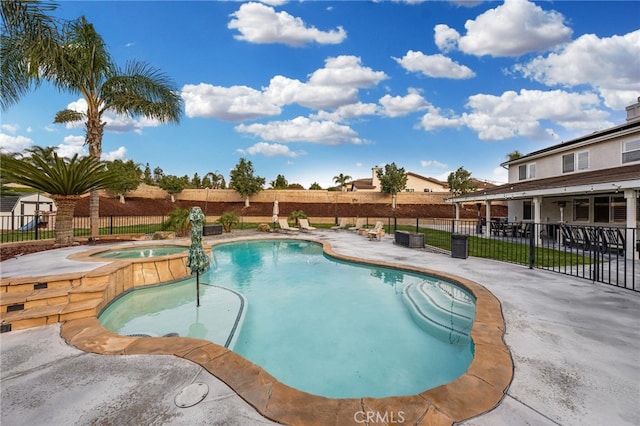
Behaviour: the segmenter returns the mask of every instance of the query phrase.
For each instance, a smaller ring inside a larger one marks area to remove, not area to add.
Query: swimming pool
[[[186,252],[189,247],[177,245],[156,245],[152,246],[148,245],[141,245],[137,247],[130,247],[110,249],[98,252],[91,255],[91,257],[113,259],[125,259],[144,258],[164,256]]]
[[[221,310],[208,295],[218,286],[241,294],[247,300],[246,315],[233,350],[266,370],[280,381],[293,387],[313,394],[336,398],[411,395],[453,380],[465,372],[473,357],[473,347],[470,339],[452,338],[453,334],[433,335],[427,333],[416,312],[424,309],[424,302],[420,302],[420,292],[434,297],[429,290],[445,288],[456,295],[458,302],[473,306],[470,294],[460,287],[428,276],[394,269],[368,266],[339,261],[324,255],[320,244],[299,240],[271,240],[228,243],[216,246],[212,252],[212,267],[201,279],[201,308],[196,310],[193,280],[145,290],[153,291],[172,286],[172,296],[151,293],[146,295],[145,311],[140,315],[130,314],[135,309],[128,300],[136,291],[127,294],[113,303],[100,315],[100,322],[108,329],[121,334],[149,333],[163,335],[170,331],[187,336],[197,313],[201,329],[215,330],[218,326],[206,317]],[[466,315],[469,329],[474,315],[467,305]],[[412,311],[408,292],[419,308]],[[221,344],[215,337],[199,335],[191,337],[203,337]],[[463,332],[460,324],[450,328]],[[153,329],[163,323],[164,329]]]

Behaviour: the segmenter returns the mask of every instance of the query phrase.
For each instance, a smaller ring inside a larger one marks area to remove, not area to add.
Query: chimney
[[[372,169],[372,186],[377,189],[381,188],[380,187],[380,182],[377,176],[377,171],[382,169],[376,165]]]
[[[628,122],[635,121],[640,119],[640,97],[638,97],[637,102],[627,107],[626,106],[627,116],[626,121]]]

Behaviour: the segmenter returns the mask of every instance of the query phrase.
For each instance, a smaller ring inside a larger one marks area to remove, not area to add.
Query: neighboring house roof
[[[9,196],[4,196],[0,197],[0,212],[5,213],[12,212],[16,205],[19,200],[23,195],[7,195]]]
[[[361,189],[375,189],[375,185],[374,187],[372,183],[373,181],[372,177],[367,179],[361,179],[355,180],[349,183],[352,187],[352,188]]]
[[[545,155],[545,156],[554,151],[563,151],[574,145],[581,145],[594,143],[603,139],[609,139],[614,135],[636,132],[640,125],[640,120],[635,120],[630,122],[603,130],[594,132],[588,135],[557,144],[522,156],[516,159],[505,162],[501,164],[503,166],[508,165],[512,165],[529,161],[532,159]]]
[[[406,175],[410,175],[423,180],[431,182],[437,185],[445,187],[445,188],[448,187],[448,183],[446,182],[441,181],[434,178],[428,177],[423,176],[413,172],[406,172]]]
[[[630,188],[635,189],[640,188],[640,164],[631,165],[585,172],[573,173],[548,178],[527,180],[502,185],[449,199],[453,201],[465,202],[470,201],[516,199],[530,198],[534,196],[555,196],[585,194],[601,192],[615,192]]]

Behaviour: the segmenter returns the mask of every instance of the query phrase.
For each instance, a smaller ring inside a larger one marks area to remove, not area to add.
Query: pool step
[[[413,283],[406,286],[402,297],[414,320],[419,326],[429,333],[440,339],[450,343],[467,344],[470,340],[470,332],[475,316],[475,303],[465,292],[446,283],[425,281],[418,283]]]
[[[22,291],[3,292],[0,296],[0,322],[2,326],[2,332],[50,324],[80,318],[96,316],[104,301],[104,292],[109,283],[95,284],[75,287],[73,282],[68,282],[65,286],[55,285],[51,288],[45,283],[33,283],[29,285],[22,285],[18,288]]]

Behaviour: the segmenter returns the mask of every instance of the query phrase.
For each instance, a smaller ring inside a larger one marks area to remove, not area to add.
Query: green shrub
[[[239,223],[239,219],[238,215],[234,212],[226,212],[216,221],[222,225],[225,232],[229,233],[234,225],[238,224]]]
[[[288,220],[290,221],[294,221],[297,226],[298,223],[298,219],[303,218],[308,218],[308,216],[301,210],[297,211],[292,211],[289,215]]]
[[[187,236],[189,232],[191,225],[189,219],[190,210],[177,207],[169,213],[168,217],[165,221],[162,226],[163,230],[171,230],[175,231],[178,236]]]

